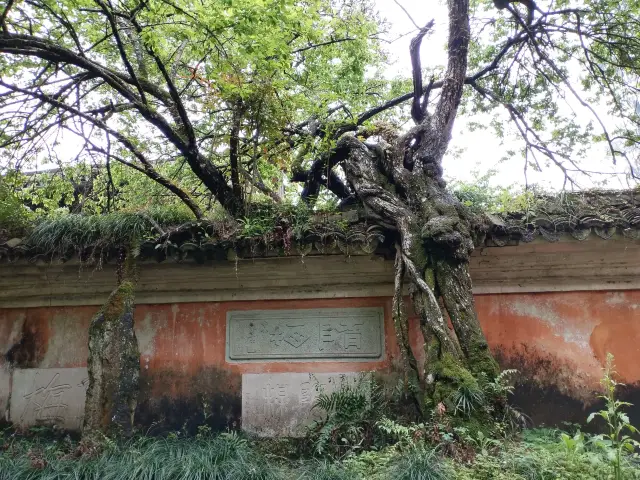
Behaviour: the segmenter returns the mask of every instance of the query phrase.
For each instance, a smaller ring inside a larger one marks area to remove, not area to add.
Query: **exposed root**
[[[436,278],[443,301],[470,369],[475,374],[485,373],[491,379],[499,373],[498,365],[490,352],[486,338],[482,330],[476,313],[471,281],[468,269],[468,263],[464,263],[453,260],[439,260],[436,265]]]
[[[423,278],[419,274],[415,265],[408,256],[404,255],[404,262],[409,273],[411,280],[416,288],[413,289],[411,296],[415,310],[420,314],[421,326],[428,327],[432,334],[436,336],[442,349],[449,352],[458,358],[462,358],[462,352],[458,344],[447,325],[445,320],[442,315],[438,301],[432,289]]]
[[[395,269],[395,284],[393,302],[393,317],[396,334],[398,341],[403,364],[405,371],[405,383],[414,401],[416,407],[419,414],[424,415],[423,404],[421,392],[423,388],[419,372],[418,364],[411,348],[409,333],[408,317],[406,313],[403,297],[403,283],[405,272],[404,264],[399,246],[396,246],[397,250],[396,254]]]

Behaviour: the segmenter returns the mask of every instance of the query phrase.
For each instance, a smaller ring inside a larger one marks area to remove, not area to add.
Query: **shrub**
[[[591,422],[594,418],[599,417],[603,419],[606,425],[607,433],[591,438],[592,443],[603,450],[613,469],[615,480],[623,480],[622,470],[623,460],[625,456],[635,453],[636,448],[640,448],[640,443],[631,437],[639,432],[633,425],[624,411],[624,407],[633,406],[629,403],[620,401],[616,397],[616,389],[620,384],[615,379],[615,372],[613,355],[608,353],[601,383],[604,389],[604,394],[599,397],[605,400],[605,409],[590,414],[586,422]]]
[[[464,464],[447,460],[447,470],[449,477],[459,480],[557,480],[561,479],[582,480],[603,480],[612,478],[610,474],[611,470],[605,455],[596,450],[579,450],[569,453],[560,438],[561,432],[550,430],[533,430],[524,430],[522,440],[505,442],[498,449],[486,454],[479,453],[471,464]],[[625,480],[640,480],[640,470],[628,464],[622,467]]]
[[[22,202],[0,176],[0,241],[3,235],[3,230],[5,237],[16,236],[22,236],[32,220],[33,214],[29,209],[24,206]]]

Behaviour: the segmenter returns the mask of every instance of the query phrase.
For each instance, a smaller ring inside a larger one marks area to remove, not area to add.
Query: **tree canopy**
[[[290,138],[309,123],[304,121],[341,105],[358,112],[376,101],[376,92],[384,88],[373,74],[365,77],[365,70],[375,69],[381,59],[377,36],[380,26],[368,1],[291,1],[121,2],[8,2],[2,17],[4,30],[1,63],[3,167],[19,170],[35,160],[56,162],[59,152],[77,154],[68,160],[90,166],[127,166],[161,186],[182,200],[198,216],[212,197],[234,214],[241,213],[243,202],[252,190],[277,199],[283,172],[290,168]],[[140,182],[139,177],[116,167],[108,176],[102,209],[108,208],[120,181]]]
[[[169,0],[127,1],[8,1],[1,16],[3,33],[0,43],[0,113],[2,164],[6,183],[44,208],[61,203],[57,197],[74,195],[76,212],[80,201],[85,211],[98,213],[156,202],[182,202],[198,217],[217,203],[235,216],[242,216],[246,202],[269,199],[278,202],[301,191],[292,182],[302,183],[305,200],[328,194],[344,200],[354,194],[338,163],[327,169],[325,160],[339,136],[350,130],[366,138],[400,130],[408,112],[400,107],[414,97],[406,80],[387,81],[381,73],[385,60],[383,37],[385,28],[370,0],[265,1],[253,0],[182,2]],[[568,183],[579,185],[580,157],[595,140],[608,145],[610,161],[627,163],[630,178],[637,178],[639,141],[638,74],[640,70],[639,2],[592,0],[574,5],[569,1],[521,2],[479,0],[471,3],[470,43],[463,113],[491,115],[494,132],[501,136],[510,128],[520,135],[527,168],[539,170],[550,164],[561,169]],[[38,182],[52,191],[24,190],[25,178],[5,173],[32,167],[37,162],[65,167]],[[436,98],[443,83],[443,69],[424,69],[413,85]],[[91,189],[80,188],[89,180]]]

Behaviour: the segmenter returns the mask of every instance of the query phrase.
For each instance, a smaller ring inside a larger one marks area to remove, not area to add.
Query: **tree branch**
[[[413,83],[414,89],[413,96],[413,100],[411,112],[413,120],[417,124],[421,123],[426,117],[427,113],[428,101],[427,97],[429,89],[423,91],[422,69],[420,55],[420,49],[423,39],[433,27],[434,20],[431,20],[426,26],[422,28],[416,36],[412,40],[410,44],[410,56],[412,65]],[[425,102],[422,102],[423,94]]]
[[[0,85],[13,91],[38,99],[91,123],[113,137],[132,153],[137,160],[143,165],[142,169],[137,169],[168,189],[184,202],[193,212],[196,218],[201,218],[202,214],[201,210],[189,196],[188,194],[155,171],[148,160],[135,146],[131,141],[119,132],[110,128],[107,124],[100,120],[60,101],[46,94],[34,92],[7,83],[0,79]],[[95,150],[107,153],[104,149],[96,146],[91,142]],[[109,153],[110,156],[115,158],[114,155]]]
[[[194,130],[179,93],[174,84],[172,77],[166,68],[165,64],[155,52],[151,46],[145,45],[146,50],[154,60],[165,81],[171,98],[181,123],[184,134],[188,141],[188,147],[191,154],[198,155],[198,149]],[[142,28],[133,17],[130,19],[138,34],[142,34]]]
[[[154,109],[140,102],[137,95],[126,86],[126,84],[139,85],[146,91],[150,91],[167,105],[170,110],[177,107],[172,100],[178,93],[174,90],[170,96],[148,82],[134,82],[131,78],[102,66],[95,62],[57,45],[49,41],[28,35],[11,34],[0,37],[0,52],[37,57],[57,63],[67,63],[85,70],[101,78],[117,92],[131,102],[144,119],[159,130],[165,138],[177,148],[184,156],[193,172],[213,194],[223,207],[233,214],[240,214],[243,209],[242,200],[234,196],[232,191],[223,175],[218,168],[200,154],[195,143],[195,138],[188,122],[181,125],[187,128],[189,142],[185,142],[181,135]],[[178,111],[182,110],[186,119],[186,112],[183,107],[178,107]],[[165,68],[163,74],[166,79],[168,75]]]
[[[2,30],[5,35],[9,33],[8,28],[6,24],[6,20],[8,16],[10,10],[13,6],[15,2],[15,0],[8,0],[8,1],[5,7],[0,15],[0,25],[2,28]]]
[[[466,82],[466,76],[470,35],[469,12],[469,0],[449,0],[449,27],[448,50],[448,64],[443,83],[440,99],[434,115],[435,129],[440,136],[440,142],[448,143],[456,114],[461,100],[463,87]]]
[[[111,28],[118,51],[125,67],[139,92],[140,98],[144,104],[148,104],[145,93],[129,60],[122,42],[115,19],[107,5],[101,0],[94,0],[100,7],[102,11],[107,18]]]
[[[229,139],[229,157],[231,172],[231,177],[232,189],[235,196],[242,199],[242,189],[240,181],[240,175],[238,163],[239,151],[239,136],[243,114],[242,109],[242,102],[240,99],[235,105],[233,111]]]

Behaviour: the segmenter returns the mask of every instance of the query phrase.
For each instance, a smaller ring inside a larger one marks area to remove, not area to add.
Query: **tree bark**
[[[95,433],[131,435],[139,388],[140,364],[140,356],[138,344],[134,329],[134,298],[135,280],[129,272],[121,272],[119,283],[103,307],[92,320],[89,331],[89,352],[88,361],[89,385],[86,397],[83,431],[83,438],[91,438]],[[130,270],[125,265],[124,270]]]
[[[482,374],[490,379],[498,374],[498,367],[490,352],[475,311],[471,281],[468,271],[469,257],[473,250],[471,217],[463,205],[447,190],[442,174],[442,160],[447,149],[465,81],[470,33],[468,0],[448,0],[449,19],[448,63],[439,100],[429,113],[429,88],[423,89],[419,48],[422,40],[432,25],[431,21],[411,43],[414,90],[412,116],[416,125],[390,145],[383,142],[375,146],[360,141],[352,134],[345,134],[338,141],[335,151],[341,152],[347,180],[359,199],[374,216],[393,226],[397,232],[396,285],[394,299],[394,319],[404,363],[409,375],[414,375],[416,362],[409,347],[411,343],[401,313],[400,291],[403,277],[408,279],[413,306],[420,319],[420,325],[425,341],[425,356],[422,411],[443,402],[447,405],[458,388],[479,389],[478,380]]]
[[[393,317],[404,366],[411,386],[418,384],[422,387],[422,399],[417,402],[419,411],[426,412],[430,406],[449,401],[455,390],[461,387],[478,388],[477,378],[481,373],[492,379],[498,372],[498,367],[490,352],[476,314],[468,268],[469,256],[473,249],[470,219],[463,206],[446,190],[439,165],[418,149],[412,155],[410,163],[414,166],[414,172],[407,169],[406,152],[397,146],[384,149],[371,148],[352,136],[343,136],[338,143],[338,149],[346,149],[350,152],[344,165],[348,180],[367,209],[396,228],[398,237]],[[421,330],[425,339],[426,364],[420,367],[412,353],[401,299],[402,281],[407,278],[413,306],[419,317]],[[420,131],[428,134],[418,141],[423,145],[433,145],[428,128]],[[425,381],[419,383],[416,378],[421,370]]]

